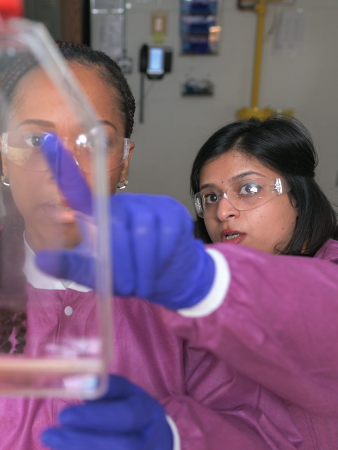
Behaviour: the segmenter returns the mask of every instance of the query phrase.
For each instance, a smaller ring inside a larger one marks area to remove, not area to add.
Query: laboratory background
[[[129,172],[128,191],[166,194],[175,197],[193,211],[189,193],[189,179],[192,162],[199,148],[210,135],[220,127],[255,109],[264,114],[270,111],[291,113],[309,129],[315,141],[319,156],[318,180],[328,197],[338,205],[338,14],[338,0],[74,0],[25,0],[25,16],[44,23],[54,38],[74,42],[86,43],[107,53],[118,61],[130,84],[136,100],[135,126],[132,138],[136,144]],[[261,27],[261,40],[257,42],[257,28]]]

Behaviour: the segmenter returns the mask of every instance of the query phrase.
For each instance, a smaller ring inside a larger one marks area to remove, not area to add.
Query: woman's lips
[[[76,222],[76,220],[75,211],[68,207],[60,204],[44,204],[42,207],[45,214],[52,220],[58,223],[72,223]]]
[[[240,244],[245,238],[247,234],[240,232],[236,230],[223,230],[221,233],[220,238],[221,242],[236,244]]]

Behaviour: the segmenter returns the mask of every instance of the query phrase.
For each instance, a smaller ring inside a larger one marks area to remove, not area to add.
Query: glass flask
[[[0,241],[0,395],[51,396],[94,398],[104,393],[107,382],[107,368],[111,355],[111,278],[107,213],[108,197],[106,133],[91,105],[79,87],[72,72],[43,25],[19,18],[0,22],[0,64],[1,190],[0,218],[1,222]],[[79,212],[69,207],[53,177],[42,150],[42,145],[46,136],[56,136],[67,153],[77,164],[85,182],[91,189],[92,213]],[[36,252],[43,250],[72,250],[83,247],[88,258],[94,262],[93,279],[89,287],[47,275],[38,268],[35,262]],[[125,146],[126,142],[118,142],[114,145]]]

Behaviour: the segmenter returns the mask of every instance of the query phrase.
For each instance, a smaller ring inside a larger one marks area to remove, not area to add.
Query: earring
[[[128,184],[128,180],[124,180],[121,184],[119,183],[118,183],[117,187],[120,191],[121,190],[125,189]]]
[[[1,178],[1,180],[2,184],[9,187],[10,185],[10,183],[9,179],[6,175],[2,175]]]

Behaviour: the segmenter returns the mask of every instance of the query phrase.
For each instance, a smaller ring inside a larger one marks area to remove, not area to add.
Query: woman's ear
[[[131,141],[130,140],[130,145],[129,154],[127,160],[123,163],[120,175],[119,182],[122,183],[127,179],[129,163],[135,146],[135,143]]]
[[[295,210],[297,214],[297,218],[299,215],[299,207],[298,202],[292,193],[291,192],[289,196],[290,202],[292,206]]]

